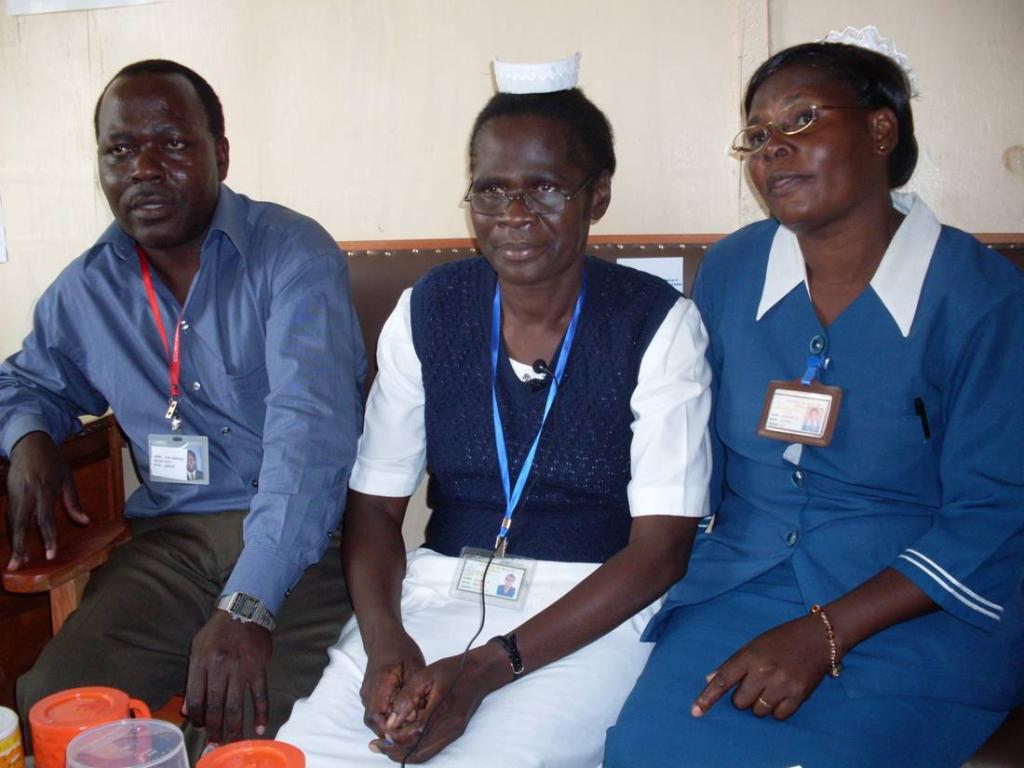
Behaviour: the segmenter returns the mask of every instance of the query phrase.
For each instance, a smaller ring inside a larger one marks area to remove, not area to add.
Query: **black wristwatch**
[[[220,597],[216,607],[227,612],[232,619],[246,623],[254,623],[272,632],[276,624],[273,615],[259,599],[241,592],[236,592]]]
[[[492,638],[488,641],[500,645],[508,655],[514,679],[517,679],[524,674],[525,668],[519,651],[517,645],[516,633],[514,631],[506,635],[499,635]]]

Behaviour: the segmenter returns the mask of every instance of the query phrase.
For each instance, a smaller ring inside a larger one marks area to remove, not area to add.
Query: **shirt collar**
[[[904,337],[909,335],[932,254],[941,231],[941,225],[931,211],[916,194],[893,192],[892,196],[893,206],[906,216],[889,245],[871,281],[870,285],[896,323]],[[796,235],[786,227],[780,225],[775,234],[769,254],[762,294],[755,319],[759,321],[765,313],[792,291],[800,282],[807,288],[806,267]]]
[[[240,255],[245,256],[249,246],[249,231],[246,225],[247,217],[246,199],[234,192],[224,184],[220,184],[218,202],[203,247],[204,252],[213,232],[221,232],[231,241]],[[135,257],[135,240],[114,220],[96,241],[96,246],[111,244],[114,253],[124,261]]]

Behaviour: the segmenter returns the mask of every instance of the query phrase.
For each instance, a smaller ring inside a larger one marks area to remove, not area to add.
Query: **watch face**
[[[247,595],[238,594],[230,607],[231,612],[243,618],[250,619],[254,617],[259,604],[257,599]]]

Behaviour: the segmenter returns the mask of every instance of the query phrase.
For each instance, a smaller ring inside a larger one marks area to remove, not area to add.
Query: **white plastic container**
[[[97,726],[76,736],[67,746],[67,768],[189,768],[182,732],[179,728],[165,721],[146,719],[125,719]]]

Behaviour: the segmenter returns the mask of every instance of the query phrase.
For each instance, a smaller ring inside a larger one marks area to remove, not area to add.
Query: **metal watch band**
[[[216,607],[227,612],[232,619],[246,623],[254,623],[272,632],[275,626],[274,616],[259,599],[242,592],[236,592],[220,597]]]
[[[507,635],[499,635],[492,638],[488,641],[495,643],[502,647],[508,656],[510,661],[511,669],[514,679],[517,679],[524,674],[525,668],[517,644],[516,632],[512,632]]]

